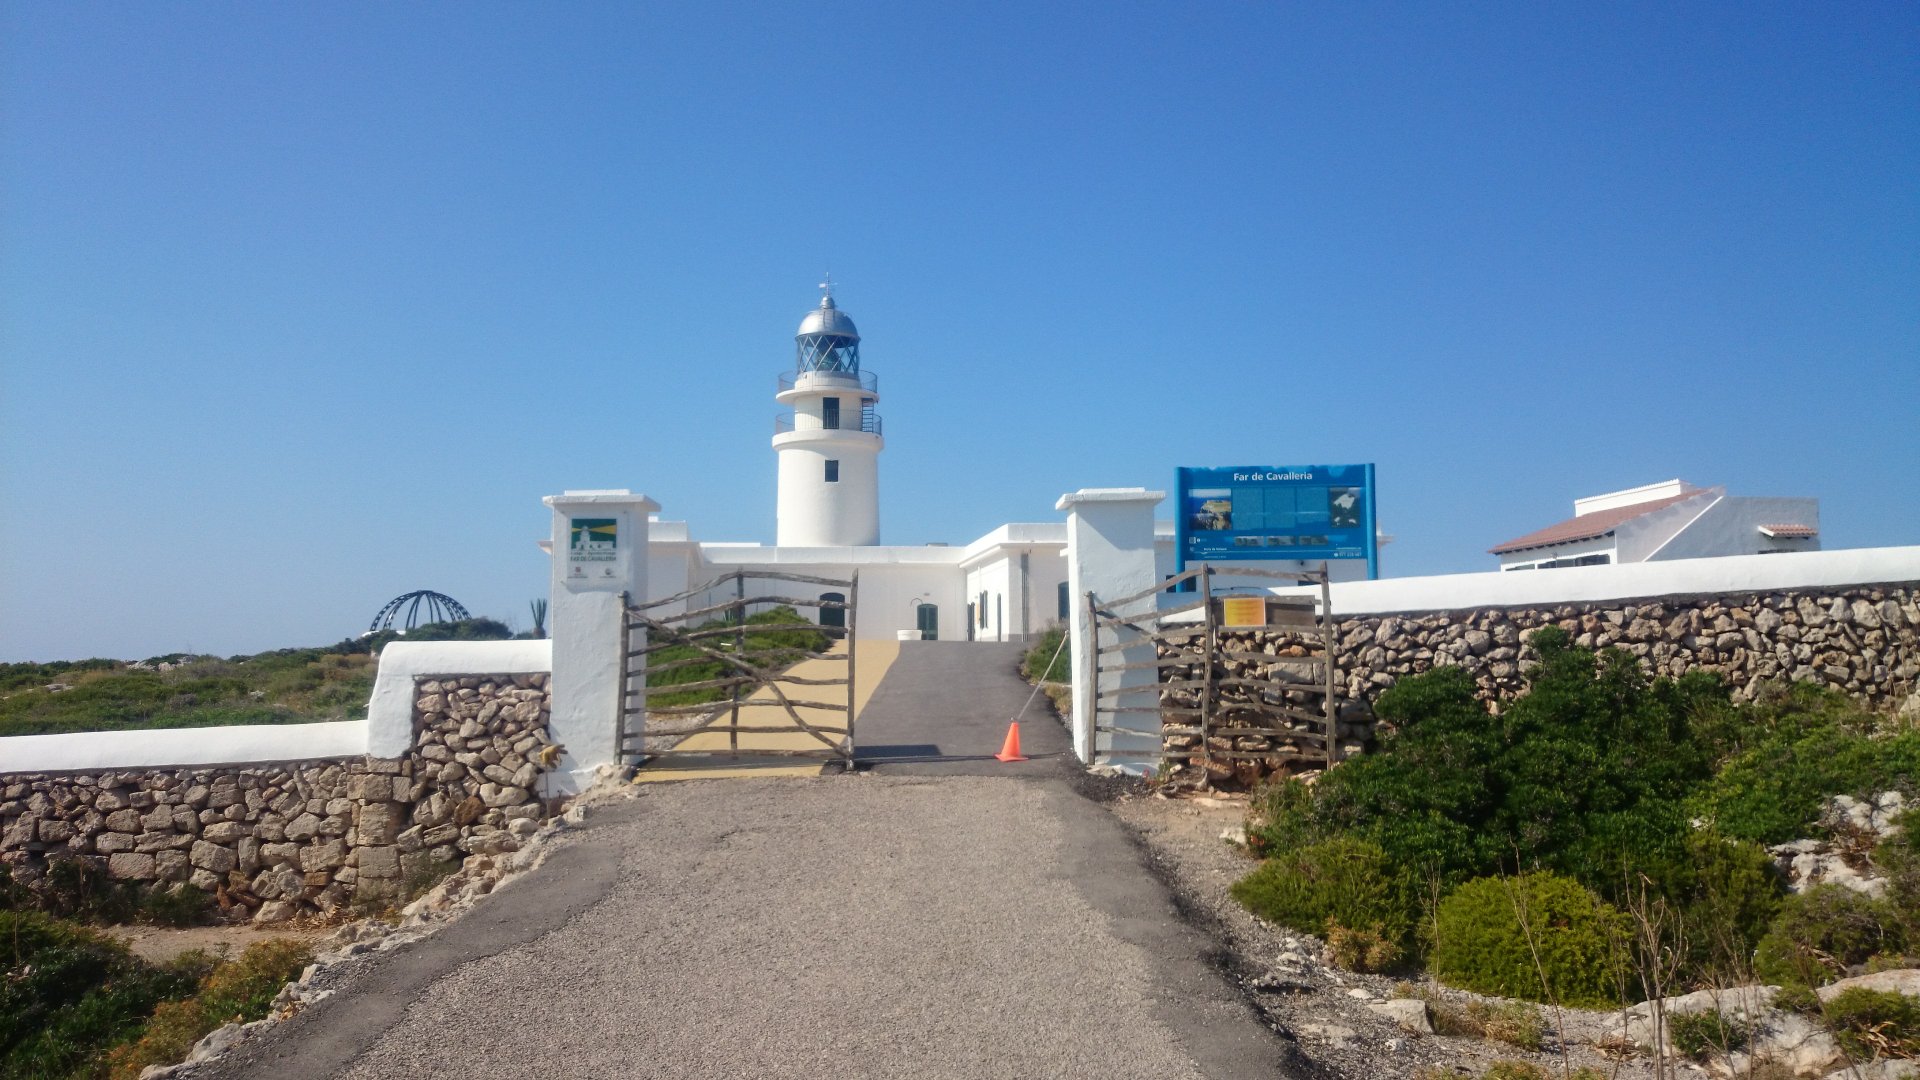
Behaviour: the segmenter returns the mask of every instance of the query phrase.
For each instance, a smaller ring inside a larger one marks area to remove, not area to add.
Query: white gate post
[[[1101,598],[1117,598],[1149,589],[1157,582],[1153,512],[1166,493],[1138,488],[1084,489],[1060,497],[1055,508],[1067,512],[1067,543],[1072,671],[1072,725],[1075,754],[1087,765],[1101,758],[1130,772],[1145,773],[1157,766],[1161,743],[1159,717],[1146,713],[1116,713],[1115,725],[1136,730],[1120,733],[1095,731],[1095,687],[1090,679],[1096,640],[1087,605],[1088,591]],[[1141,688],[1114,701],[1113,706],[1150,708],[1157,705],[1156,671],[1144,668],[1118,672],[1107,682],[1109,690]],[[1154,659],[1154,647],[1149,643],[1107,654],[1102,660],[1115,664],[1137,663]],[[1151,596],[1128,607],[1148,612],[1157,604]]]
[[[624,591],[637,603],[647,599],[648,515],[660,506],[643,495],[620,491],[573,491],[543,499],[552,512],[549,624],[552,646],[550,694],[550,736],[567,750],[555,778],[559,787],[574,792],[592,783],[596,766],[617,762],[621,681],[626,658],[620,654]],[[633,648],[644,644],[644,631],[633,639]]]

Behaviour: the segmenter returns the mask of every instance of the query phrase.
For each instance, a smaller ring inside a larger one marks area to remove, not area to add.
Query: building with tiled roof
[[[1575,500],[1573,517],[1494,546],[1489,552],[1499,557],[1502,570],[1523,570],[1819,549],[1817,498],[1732,497],[1721,487],[1701,488],[1677,479]]]

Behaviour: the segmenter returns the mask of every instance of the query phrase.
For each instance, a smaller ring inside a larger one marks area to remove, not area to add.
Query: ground
[[[859,713],[862,767],[851,775],[742,777],[624,785],[576,811],[577,824],[554,831],[537,866],[509,880],[435,933],[352,944],[302,989],[308,1006],[184,1075],[198,1078],[281,1077],[589,1076],[1290,1077],[1406,1077],[1425,1064],[1472,1066],[1529,1055],[1504,1045],[1406,1034],[1366,1006],[1389,992],[1389,980],[1334,971],[1317,961],[1318,943],[1260,923],[1230,901],[1226,889],[1254,863],[1220,836],[1244,823],[1243,803],[1158,798],[1137,781],[1089,776],[1071,763],[1063,726],[1014,674],[1015,647],[920,642],[902,649]],[[1016,719],[1031,760],[1004,764],[992,756]]]

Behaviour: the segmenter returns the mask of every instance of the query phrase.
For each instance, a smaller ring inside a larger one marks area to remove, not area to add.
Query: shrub
[[[1785,896],[1784,884],[1766,849],[1750,842],[1730,840],[1708,828],[1692,832],[1684,842],[1688,860],[1660,884],[1675,898],[1680,909],[1688,971],[1729,984],[1746,980],[1753,949],[1777,914]]]
[[[1503,1042],[1528,1050],[1538,1050],[1543,1043],[1546,1025],[1538,1010],[1524,1003],[1471,1000],[1462,1005],[1436,994],[1427,993],[1417,995],[1427,1002],[1434,1032],[1441,1035],[1465,1036]]]
[[[1845,974],[1847,969],[1879,954],[1902,951],[1901,925],[1890,904],[1836,884],[1821,884],[1786,899],[1755,951],[1754,972],[1767,982],[1819,986]]]
[[[1541,658],[1528,693],[1509,702],[1497,717],[1476,699],[1473,678],[1456,668],[1439,668],[1402,681],[1381,695],[1375,711],[1388,728],[1378,752],[1328,772],[1314,789],[1312,812],[1303,820],[1323,832],[1355,832],[1377,842],[1396,864],[1448,884],[1526,866],[1558,870],[1602,891],[1617,889],[1629,869],[1667,876],[1658,866],[1684,867],[1687,826],[1682,800],[1709,775],[1707,754],[1691,736],[1690,717],[1703,710],[1724,707],[1724,694],[1711,679],[1649,680],[1630,654],[1569,648],[1564,631],[1549,626],[1530,639]]]
[[[1920,1055],[1920,1000],[1897,992],[1872,990],[1864,987],[1854,987],[1843,991],[1825,1005],[1824,1015],[1837,1040],[1848,1053],[1859,1058],[1883,1057],[1906,1058]]]
[[[1431,971],[1445,983],[1475,992],[1569,1005],[1605,1007],[1617,1003],[1623,963],[1626,922],[1621,914],[1577,882],[1547,871],[1511,878],[1480,878],[1456,889],[1441,902],[1435,921],[1435,940],[1429,958]]]
[[[1682,1055],[1697,1060],[1712,1056],[1723,1056],[1742,1049],[1747,1045],[1754,1030],[1750,1023],[1726,1017],[1714,1008],[1696,1012],[1667,1014],[1668,1035],[1675,1050]]]
[[[1048,627],[1023,656],[1020,666],[1021,675],[1031,682],[1068,682],[1071,678],[1071,650],[1065,643],[1068,635],[1064,627],[1057,624]]]
[[[237,960],[219,964],[201,981],[198,992],[187,998],[162,1004],[155,1010],[144,1034],[136,1041],[115,1048],[107,1057],[108,1074],[116,1080],[135,1080],[147,1066],[172,1064],[183,1060],[194,1044],[208,1033],[230,1022],[249,1022],[266,1017],[281,988],[311,962],[311,949],[302,943],[287,939],[253,943]]]
[[[1350,932],[1362,931],[1397,950],[1409,937],[1413,922],[1413,897],[1405,877],[1395,872],[1378,846],[1362,840],[1341,838],[1277,853],[1231,889],[1235,899],[1261,918],[1325,938],[1334,923]]]
[[[1382,972],[1392,970],[1403,958],[1403,949],[1397,940],[1387,937],[1378,927],[1351,929],[1330,918],[1328,922],[1326,937],[1330,954],[1336,964],[1357,972]]]
[[[1315,823],[1315,790],[1293,777],[1279,777],[1258,789],[1249,802],[1248,849],[1257,856],[1301,847],[1326,838]]]
[[[1759,716],[1772,727],[1761,740],[1731,756],[1691,805],[1693,813],[1712,820],[1725,835],[1770,845],[1812,835],[1826,799],[1837,794],[1859,795],[1912,784],[1914,775],[1920,775],[1920,732],[1912,731],[1876,738],[1873,715],[1833,691],[1796,690]]]
[[[65,1076],[83,1070],[100,1050],[132,1035],[160,1002],[192,990],[192,974],[147,965],[131,955],[123,946],[99,933],[37,912],[0,911],[0,940],[7,948],[0,974],[0,1078]]]

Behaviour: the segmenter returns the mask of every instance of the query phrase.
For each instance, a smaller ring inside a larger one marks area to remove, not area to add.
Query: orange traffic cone
[[[1013,762],[1030,760],[1021,754],[1019,730],[1017,721],[1010,725],[1002,750],[994,756],[998,760],[1004,762]]]

